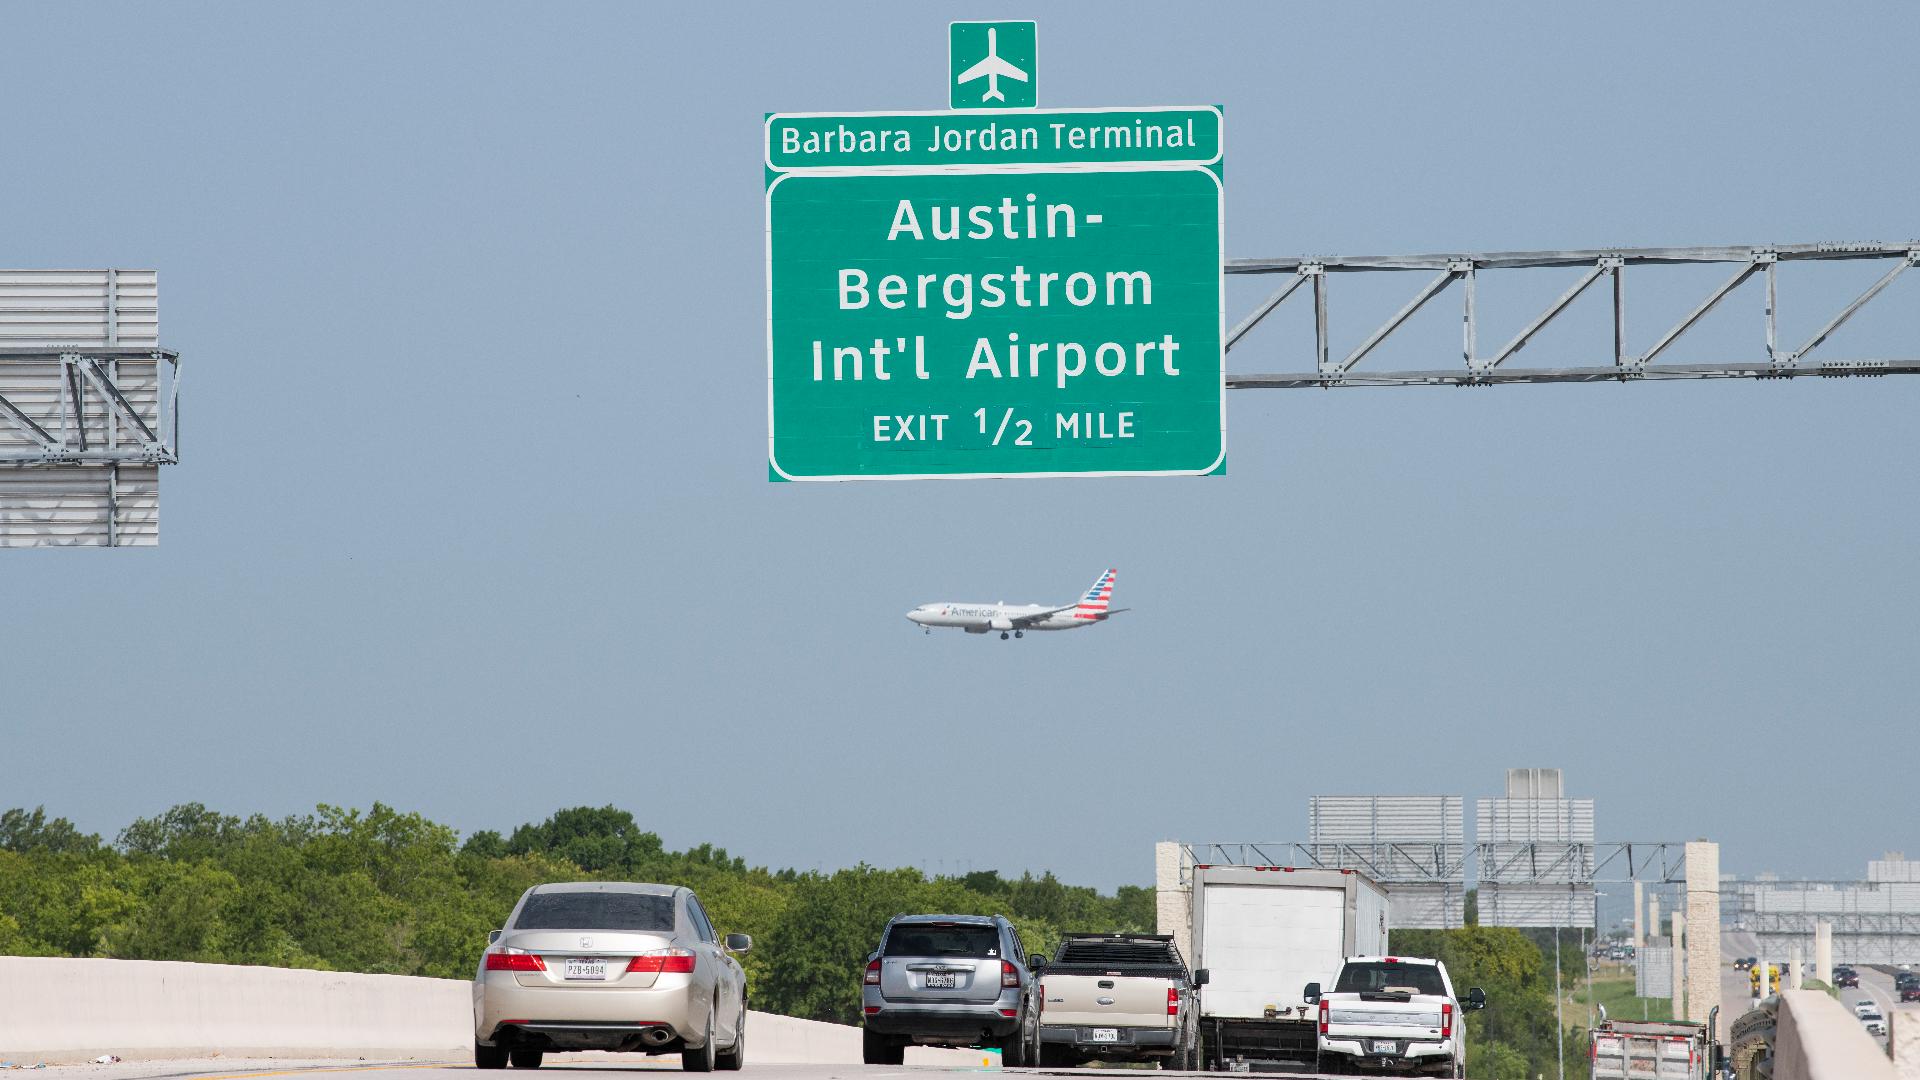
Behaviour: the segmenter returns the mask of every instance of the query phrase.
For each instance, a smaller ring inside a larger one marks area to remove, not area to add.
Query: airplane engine
[[[1004,632],[1013,629],[1013,624],[1011,620],[1003,616],[993,618],[989,624],[991,629]]]

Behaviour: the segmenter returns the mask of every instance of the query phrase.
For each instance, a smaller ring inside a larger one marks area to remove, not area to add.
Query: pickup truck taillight
[[[1452,1003],[1441,1003],[1441,1038],[1450,1038],[1452,1034],[1454,1006]]]
[[[1319,1003],[1318,1014],[1318,1029],[1320,1035],[1328,1035],[1330,1010],[1329,1002],[1323,997]]]
[[[1166,1015],[1171,1016],[1177,1016],[1179,1011],[1179,989],[1171,987],[1167,991]]]
[[[1002,960],[1001,984],[1003,988],[1016,988],[1021,985],[1018,967],[1010,961]]]
[[[546,970],[542,956],[518,950],[497,949],[487,951],[485,958],[485,969],[489,971],[542,972]]]
[[[864,978],[864,984],[878,986],[881,981],[881,963],[877,959],[869,962],[866,968]]]

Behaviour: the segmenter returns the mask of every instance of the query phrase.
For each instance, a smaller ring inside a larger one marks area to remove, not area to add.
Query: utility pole
[[[1565,1080],[1564,1055],[1564,1030],[1562,1016],[1561,965],[1560,956],[1560,928],[1557,923],[1554,929],[1555,959],[1556,1051],[1559,1080]]]

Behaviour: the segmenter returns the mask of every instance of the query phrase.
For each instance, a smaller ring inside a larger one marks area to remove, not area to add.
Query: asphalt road
[[[1891,974],[1861,965],[1854,968],[1860,977],[1860,987],[1840,990],[1841,999],[1851,1013],[1856,1002],[1864,999],[1873,1001],[1878,1007],[1882,1017],[1891,1021],[1892,1011],[1899,999]],[[1887,1044],[1887,1036],[1876,1036],[1876,1042],[1883,1047]]]
[[[482,1075],[469,1061],[410,1061],[388,1062],[327,1060],[190,1060],[182,1059],[109,1064],[48,1065],[44,1070],[22,1070],[17,1080],[257,1080],[261,1078],[309,1078],[313,1080],[355,1080],[364,1073],[368,1080],[475,1080]],[[748,1062],[739,1075],[750,1080],[930,1080],[937,1077],[987,1073],[1112,1079],[1114,1070],[1010,1070],[964,1067],[773,1064]],[[677,1057],[663,1056],[588,1054],[549,1054],[539,1072],[573,1080],[631,1080],[634,1073],[681,1073]],[[1244,1080],[1244,1074],[1165,1073],[1161,1075],[1234,1077]],[[508,1069],[498,1074],[500,1080],[525,1077],[524,1071]],[[1296,1080],[1322,1080],[1305,1075]]]
[[[1861,980],[1860,988],[1839,989],[1839,998],[1850,1014],[1858,1001],[1871,1000],[1877,1004],[1883,1017],[1891,1017],[1891,1011],[1898,998],[1891,975],[1865,966],[1855,966]],[[1758,1004],[1751,994],[1751,978],[1747,972],[1734,970],[1728,965],[1722,975],[1722,1008],[1720,1037],[1725,1038],[1730,1022]],[[1757,943],[1751,934],[1729,931],[1722,936],[1723,959],[1729,965],[1735,957],[1758,955]],[[1884,1047],[1887,1041],[1885,1036],[1875,1036],[1875,1042]],[[1785,962],[1786,957],[1768,958],[1775,963]]]

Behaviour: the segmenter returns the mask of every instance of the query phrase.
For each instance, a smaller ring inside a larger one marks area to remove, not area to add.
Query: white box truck
[[[1209,982],[1198,991],[1202,1068],[1289,1067],[1310,1071],[1316,1068],[1318,1036],[1316,1007],[1305,1000],[1307,983],[1332,984],[1348,956],[1386,954],[1389,922],[1388,893],[1377,884],[1353,870],[1201,864],[1191,868],[1191,966],[1209,970]]]

